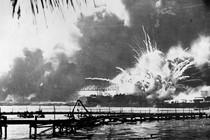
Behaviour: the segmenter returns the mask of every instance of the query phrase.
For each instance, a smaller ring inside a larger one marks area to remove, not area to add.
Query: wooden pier
[[[134,123],[146,121],[153,121],[170,120],[174,119],[176,120],[185,119],[206,118],[210,118],[210,115],[204,112],[200,111],[192,111],[192,110],[180,112],[169,112],[171,111],[163,112],[158,112],[154,113],[150,112],[136,112],[132,111],[128,112],[118,111],[120,112],[112,111],[88,111],[83,105],[81,101],[78,101],[75,105],[72,111],[58,112],[44,112],[40,111],[28,112],[29,111],[21,112],[0,112],[0,137],[6,139],[8,134],[7,129],[7,125],[29,125],[29,139],[36,139],[39,135],[43,134],[48,131],[52,132],[52,138],[61,135],[65,135],[75,133],[79,130],[86,127],[93,127],[101,125],[115,124],[126,123]],[[65,115],[67,119],[43,119],[45,115]],[[78,104],[83,106],[84,110],[80,112],[75,112],[75,108]],[[24,119],[8,119],[8,115],[16,115]],[[46,128],[43,132],[37,133],[39,128]]]

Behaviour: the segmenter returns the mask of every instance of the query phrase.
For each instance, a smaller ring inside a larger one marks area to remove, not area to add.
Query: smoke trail
[[[152,44],[148,35],[146,33],[144,42],[146,47],[146,51],[139,57],[137,62],[133,68],[127,69],[125,70],[119,67],[116,68],[122,72],[113,79],[109,81],[118,85],[121,93],[146,95],[149,98],[170,98],[174,97],[174,98],[180,94],[180,91],[188,93],[188,86],[199,86],[203,84],[203,79],[200,75],[210,68],[202,69],[205,64],[209,63],[210,55],[209,51],[202,51],[205,50],[209,50],[210,46],[209,37],[202,36],[193,43],[192,47],[188,50],[172,48],[166,56],[164,53],[158,50],[156,46],[152,48]],[[169,56],[171,55],[177,53],[173,51],[178,51],[182,54],[188,54],[186,55],[177,55],[172,59],[168,59],[173,57]],[[199,46],[200,50],[195,55],[195,46]],[[100,78],[95,78],[95,80],[105,80]],[[197,82],[197,85],[193,84]],[[199,61],[204,60],[206,61]],[[196,71],[196,73],[193,72]]]
[[[90,78],[86,78],[84,79],[91,80],[97,80],[110,82],[112,81],[110,79],[102,78],[94,78],[88,77]]]

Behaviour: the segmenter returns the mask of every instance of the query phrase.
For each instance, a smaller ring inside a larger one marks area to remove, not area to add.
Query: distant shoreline
[[[52,103],[48,102],[50,103],[0,103],[0,106],[29,106],[27,105],[32,106],[56,106],[54,105],[59,106],[74,106],[74,103]]]

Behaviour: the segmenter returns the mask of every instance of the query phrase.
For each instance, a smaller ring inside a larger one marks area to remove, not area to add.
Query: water
[[[108,138],[117,139],[154,139],[169,140],[178,139],[182,140],[191,139],[199,139],[197,140],[204,139],[210,139],[210,123],[208,119],[197,119],[193,120],[176,120],[162,121],[156,122],[158,121],[148,122],[144,122],[140,124],[124,124],[108,126],[103,126],[96,129],[94,133],[95,133],[92,137],[92,139],[110,139]]]
[[[135,124],[119,124],[105,125],[98,127],[86,129],[78,131],[75,135],[70,135],[66,137],[60,138],[53,138],[56,139],[91,139],[95,140],[102,139],[155,139],[159,140],[178,139],[199,139],[197,140],[204,139],[210,139],[210,119],[190,119],[188,120],[178,120],[156,121],[147,121],[142,123],[138,122]],[[175,111],[179,112],[184,111],[190,111],[190,109],[172,109],[168,110],[164,109],[148,108],[89,108],[89,110],[99,111],[106,110],[126,112],[126,111],[141,112],[161,112],[168,111],[170,112]],[[8,125],[8,139],[28,139],[29,135],[29,125]],[[2,106],[1,109],[2,112],[7,111],[7,112],[14,111],[37,111],[40,107],[44,111],[53,111],[55,107],[51,106]],[[57,111],[68,111],[72,109],[72,107],[66,106],[56,106],[55,109]],[[55,119],[61,119],[66,118],[62,115],[57,115]],[[49,115],[44,119],[54,119],[53,115]],[[8,116],[8,119],[17,119],[17,116]],[[37,129],[39,133],[42,129]]]

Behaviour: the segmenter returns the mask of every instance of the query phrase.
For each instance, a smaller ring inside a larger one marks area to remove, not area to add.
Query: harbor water
[[[134,123],[115,124],[115,123],[112,124],[99,126],[97,127],[80,130],[78,130],[76,134],[72,134],[65,137],[53,138],[54,139],[91,139],[95,140],[102,139],[158,139],[162,140],[175,139],[199,139],[197,140],[204,139],[210,139],[210,118],[205,118],[201,119],[197,118],[196,119],[176,120],[147,121]],[[40,109],[44,111],[69,111],[73,108],[69,106],[1,106],[1,112],[8,112],[15,111],[13,112],[20,111],[18,112],[25,111],[36,111]],[[186,111],[191,111],[194,109],[178,109],[144,108],[107,108],[98,107],[94,108],[88,108],[88,110],[99,111],[103,110],[116,111],[127,112],[125,111],[132,112],[130,111],[137,112],[166,112],[175,111],[179,112],[183,111],[188,112]],[[29,125],[8,125],[8,139],[29,139]],[[44,117],[46,119],[63,119],[67,118],[63,115],[49,115]],[[17,116],[8,116],[8,119],[17,119]],[[42,129],[38,129],[38,133],[42,131]],[[44,139],[52,139],[50,138],[43,138]],[[208,109],[207,112],[208,114]],[[23,118],[18,118],[21,119]]]

